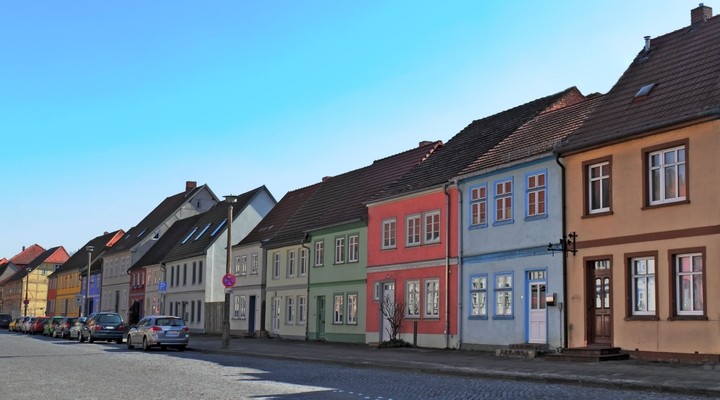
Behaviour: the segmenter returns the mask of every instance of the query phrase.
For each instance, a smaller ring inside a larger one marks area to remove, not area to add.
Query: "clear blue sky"
[[[689,25],[691,11],[699,2],[683,0],[524,1],[297,1],[5,1],[0,3],[0,127],[3,195],[0,210],[0,257],[9,258],[34,242],[46,248],[62,245],[71,253],[105,230],[130,229],[166,197],[183,190],[186,179],[208,184],[218,196],[241,193],[265,184],[278,200],[287,192],[416,146],[420,140],[447,140],[473,120],[576,85],[583,93],[607,92],[644,44],[643,35],[657,36]]]

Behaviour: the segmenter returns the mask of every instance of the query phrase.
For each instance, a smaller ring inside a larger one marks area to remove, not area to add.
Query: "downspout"
[[[563,305],[559,309],[562,322],[562,332],[561,345],[563,348],[567,348],[568,329],[567,320],[565,317],[567,314],[567,304],[566,300],[567,292],[567,252],[562,253],[563,258],[562,279],[563,285],[562,302],[558,303]],[[561,167],[561,198],[562,234],[561,238],[566,238],[567,225],[566,218],[566,170],[564,165],[560,160],[560,154],[557,154],[556,159],[556,163]]]
[[[463,213],[463,194],[456,179],[454,183],[457,189],[459,201],[458,218],[458,279],[458,300],[457,313],[458,335],[457,348],[460,349],[462,341],[462,325],[464,314],[463,306],[464,302],[463,289],[463,227],[464,220]]]
[[[449,261],[450,255],[450,196],[448,192],[449,181],[443,184],[443,189],[446,199],[446,228],[445,232],[446,234],[445,257],[445,290],[446,298],[445,305],[446,303],[445,318],[445,337],[446,349],[449,348],[449,332],[450,326],[449,322],[450,314],[450,283],[449,285],[450,273]]]
[[[300,244],[302,248],[307,249],[307,266],[306,264],[307,272],[307,280],[308,278],[306,293],[306,303],[305,330],[305,341],[309,340],[309,318],[310,292],[310,270],[311,272],[310,263],[310,254],[311,256],[310,248],[305,245],[308,236],[309,236],[307,232],[303,232],[303,237]]]

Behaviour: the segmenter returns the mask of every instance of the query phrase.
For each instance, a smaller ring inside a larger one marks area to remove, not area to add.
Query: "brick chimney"
[[[188,192],[196,188],[197,186],[197,182],[195,181],[186,181],[186,186],[185,191]]]
[[[704,22],[708,19],[712,17],[712,8],[704,5],[702,2],[696,9],[691,10],[691,24],[693,25]]]

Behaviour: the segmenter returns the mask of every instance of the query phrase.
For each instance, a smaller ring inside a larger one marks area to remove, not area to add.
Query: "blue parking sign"
[[[158,290],[161,292],[165,292],[167,288],[167,283],[164,281],[160,281],[158,284]]]

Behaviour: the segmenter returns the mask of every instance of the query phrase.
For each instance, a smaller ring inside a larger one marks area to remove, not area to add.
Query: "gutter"
[[[563,252],[562,280],[563,284],[562,302],[558,303],[563,305],[560,309],[560,317],[562,321],[562,332],[561,345],[563,348],[567,348],[568,339],[568,328],[566,314],[567,316],[567,280],[568,256],[566,252]],[[556,163],[561,167],[561,196],[562,234],[561,238],[565,238],[567,233],[566,200],[566,169],[564,165],[560,160],[560,154],[557,154],[556,159]]]
[[[446,227],[445,264],[445,292],[446,296],[445,325],[445,349],[449,348],[449,332],[450,326],[449,322],[450,314],[450,283],[449,285],[450,274],[449,262],[450,254],[450,196],[447,189],[451,182],[447,182],[443,184],[443,189],[446,199]]]
[[[463,306],[464,302],[462,301],[463,285],[463,273],[462,269],[464,264],[463,259],[463,223],[464,219],[463,214],[464,207],[463,206],[463,195],[457,180],[455,178],[454,183],[458,192],[459,203],[458,216],[458,278],[457,276],[458,284],[458,291],[457,313],[458,335],[457,348],[460,349],[462,342],[462,325],[464,313]]]
[[[310,264],[310,259],[311,253],[310,248],[305,245],[306,240],[309,235],[307,232],[303,232],[303,237],[300,243],[301,247],[307,250],[307,281],[306,298],[305,313],[306,311],[305,320],[305,341],[309,340],[309,323],[310,285],[310,273],[311,269]],[[298,260],[299,260],[301,255],[299,255]]]

